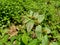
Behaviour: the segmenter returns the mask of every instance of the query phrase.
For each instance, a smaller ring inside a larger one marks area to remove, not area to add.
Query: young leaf
[[[36,26],[35,32],[40,32],[41,33],[42,32],[42,28],[41,25],[37,25],[39,26]]]
[[[38,22],[41,23],[44,19],[44,15],[39,15],[38,18]]]
[[[33,13],[34,12],[30,10],[30,17],[32,17]]]
[[[36,31],[36,35],[39,40],[42,40],[42,29],[41,25],[37,25],[39,26],[36,26],[35,33]]]
[[[42,40],[42,45],[48,45],[49,41],[48,42],[48,37],[49,36],[45,35]]]
[[[51,31],[48,27],[45,27],[44,30],[44,32],[48,34],[52,32]]]
[[[56,42],[52,42],[48,45],[58,45],[58,43]]]
[[[23,19],[23,23],[27,23],[30,19],[26,16],[24,16]]]
[[[29,32],[30,32],[34,25],[34,21],[32,20],[30,20],[26,25],[28,33]]]
[[[37,19],[39,15],[38,11],[37,13],[36,11],[33,16],[33,17]]]

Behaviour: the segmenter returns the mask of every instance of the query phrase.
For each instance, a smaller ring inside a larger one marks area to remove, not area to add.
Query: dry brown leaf
[[[10,36],[11,37],[17,35],[18,31],[17,32],[17,27],[15,25],[11,25],[13,26],[10,26],[10,28],[8,32],[8,33]]]
[[[36,38],[36,34],[33,32],[31,36],[33,39]]]

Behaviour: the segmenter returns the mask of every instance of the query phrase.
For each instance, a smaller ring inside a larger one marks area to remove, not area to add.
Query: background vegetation
[[[0,0],[0,45],[60,45],[60,0]]]

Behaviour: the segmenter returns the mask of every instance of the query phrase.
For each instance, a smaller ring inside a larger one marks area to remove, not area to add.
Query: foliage
[[[0,45],[60,45],[60,0],[0,0]],[[11,32],[10,34],[8,33]],[[14,36],[11,36],[12,35]]]

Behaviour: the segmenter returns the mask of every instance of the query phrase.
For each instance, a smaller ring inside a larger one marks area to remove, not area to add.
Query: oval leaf
[[[48,45],[49,41],[48,42],[48,37],[49,36],[45,35],[42,40],[42,45]]]
[[[42,27],[43,26],[40,25],[36,26],[35,32],[37,37],[41,42],[42,38]]]
[[[44,32],[48,34],[52,32],[51,31],[48,27],[45,27],[44,30]]]
[[[29,32],[30,32],[34,25],[34,21],[32,20],[30,20],[26,25],[28,33]]]
[[[44,15],[39,15],[38,18],[38,22],[41,23],[44,19]]]
[[[39,24],[38,26],[36,26],[35,32],[42,32],[42,28]]]
[[[27,45],[28,41],[28,36],[25,34],[23,34],[22,39],[23,43]]]
[[[58,45],[58,43],[56,42],[51,42],[50,45]]]

